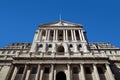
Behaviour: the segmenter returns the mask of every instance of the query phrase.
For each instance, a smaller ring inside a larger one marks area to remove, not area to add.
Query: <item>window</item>
[[[8,51],[7,54],[10,54],[11,51]]]
[[[15,52],[17,51],[13,51],[13,54],[17,53]]]
[[[78,68],[77,67],[73,67],[73,74],[78,74]]]
[[[90,67],[85,67],[85,70],[86,74],[91,74],[91,72]]]
[[[41,44],[40,43],[39,48],[42,48],[44,46]]]
[[[48,47],[51,48],[52,48],[52,44],[49,44]]]
[[[23,74],[24,70],[24,67],[20,67],[17,73],[18,74]]]
[[[52,55],[50,54],[53,52],[49,51],[47,53],[48,55]]]
[[[72,48],[73,46],[74,45],[70,44],[69,47]]]
[[[50,68],[49,67],[45,67],[44,72],[45,73],[47,74],[50,73]]]
[[[6,51],[2,51],[2,54],[6,53],[4,52]]]
[[[36,74],[37,72],[37,67],[33,67],[31,73],[32,74]]]
[[[58,46],[57,51],[58,52],[64,52],[64,47],[62,46]]]
[[[97,68],[99,74],[104,74],[104,72],[102,68],[103,67],[97,67]]]
[[[83,45],[79,44],[78,47],[81,48],[82,46]]]

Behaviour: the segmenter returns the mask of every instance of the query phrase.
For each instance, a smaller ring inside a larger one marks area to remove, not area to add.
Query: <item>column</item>
[[[73,30],[71,30],[71,32],[72,42],[74,39]]]
[[[47,41],[48,30],[45,30],[46,34],[45,32],[45,41]]]
[[[29,76],[30,76],[31,69],[29,68],[28,70],[27,68],[25,80],[29,80]]]
[[[85,40],[85,37],[82,30],[81,31],[82,39]]]
[[[74,29],[73,31],[74,33],[74,38],[76,42],[76,33]]]
[[[50,80],[53,80],[54,79],[54,75],[53,77],[54,73],[54,66],[55,65],[51,64],[51,75]]]
[[[63,30],[63,36],[65,42],[66,39],[65,30]]]
[[[107,72],[109,76],[108,76],[110,80],[115,80],[115,78],[114,78],[111,70],[109,64],[105,64],[107,71]]]
[[[27,65],[25,65],[24,72],[23,72],[21,80],[24,80],[26,75],[27,69]]]
[[[83,64],[80,64],[81,72],[81,77],[80,75],[81,79],[81,80],[85,80],[85,74]]]
[[[56,69],[54,69],[54,79],[52,80],[56,80]]]
[[[12,80],[14,80],[16,76],[18,70],[17,66],[15,66],[11,79]]]
[[[35,42],[36,41],[38,36],[38,30],[36,30],[34,37]]]
[[[15,66],[11,65],[8,73],[7,74],[6,79],[4,80],[8,80],[11,79],[13,73],[14,67]],[[0,66],[0,70],[2,67],[3,66]]]
[[[36,75],[35,80],[38,80],[39,79],[40,69],[40,64],[38,64],[38,67]]]
[[[56,30],[56,42],[58,39],[58,30]]]
[[[67,78],[68,76],[67,80],[71,80],[71,75],[70,64],[67,64],[68,70],[68,75]]]
[[[82,38],[80,30],[79,29],[79,33],[80,41],[82,41]]]
[[[47,41],[49,41],[50,35],[50,30],[48,30]]]
[[[40,30],[38,38],[40,38],[37,40],[41,41],[42,35],[42,30]]]
[[[43,78],[43,74],[44,70],[42,68],[40,71],[40,76],[39,80],[42,80]]]
[[[56,37],[55,33],[56,35],[56,30],[54,30],[53,41],[57,40],[55,39]]]
[[[95,74],[96,79],[94,80],[100,80],[99,74],[97,69],[96,64],[93,64],[94,76]]]
[[[68,33],[66,29],[66,39],[68,42]]]

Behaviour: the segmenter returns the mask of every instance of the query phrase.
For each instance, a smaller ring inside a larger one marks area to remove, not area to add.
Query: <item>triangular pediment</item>
[[[59,21],[52,22],[48,23],[39,25],[42,26],[70,26],[68,27],[73,26],[82,26],[82,25],[74,23],[61,20]]]

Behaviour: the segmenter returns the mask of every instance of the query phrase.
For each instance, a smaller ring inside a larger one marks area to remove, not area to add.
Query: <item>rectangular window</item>
[[[33,67],[31,71],[31,74],[36,74],[37,72],[37,67]]]
[[[97,68],[99,74],[104,74],[104,72],[102,68],[103,67],[97,67]]]
[[[24,67],[20,67],[17,73],[18,74],[23,74],[24,70]]]
[[[86,74],[91,74],[91,72],[90,67],[85,67],[85,70]]]
[[[45,67],[44,72],[45,73],[47,74],[50,73],[50,68],[49,67]]]
[[[72,69],[73,73],[74,74],[78,74],[78,72],[79,72],[77,67],[73,67],[73,71]]]

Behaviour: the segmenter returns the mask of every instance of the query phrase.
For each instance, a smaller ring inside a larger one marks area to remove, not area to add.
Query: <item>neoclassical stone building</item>
[[[2,48],[0,48],[0,80],[120,80],[120,49],[108,43],[91,43],[87,41],[87,38],[86,33],[81,24],[77,24],[60,20],[60,21],[53,22],[39,25],[39,28],[36,30],[34,38],[32,43],[13,43]]]

